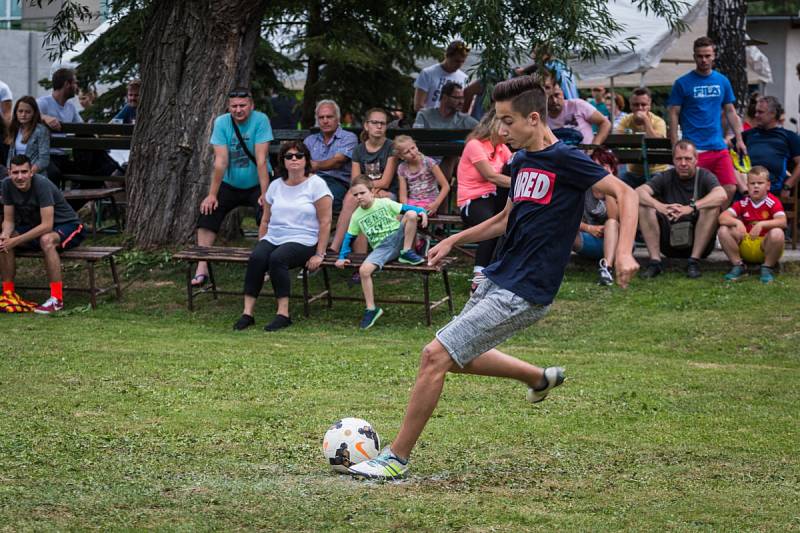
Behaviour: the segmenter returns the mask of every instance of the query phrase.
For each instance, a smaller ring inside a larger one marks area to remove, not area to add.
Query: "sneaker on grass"
[[[528,387],[527,400],[532,403],[538,403],[544,400],[552,389],[562,384],[565,378],[564,373],[564,369],[560,367],[549,367],[544,370],[544,376],[545,385],[543,388],[535,389],[532,387]]]
[[[746,276],[747,276],[747,270],[744,264],[735,264],[731,269],[723,278],[727,281],[736,281]]]
[[[64,306],[63,305],[63,301],[57,298],[51,296],[51,297],[39,306],[35,307],[34,312],[38,314],[51,314],[62,310]]]
[[[27,301],[22,298],[16,293],[12,291],[4,291],[0,297],[0,312],[9,313],[24,313],[33,311],[36,306],[34,302]]]
[[[374,309],[366,309],[364,314],[360,323],[360,328],[365,330],[373,326],[379,317],[383,315],[383,311],[379,306]]]
[[[650,260],[645,270],[640,273],[640,277],[644,279],[651,279],[656,277],[663,272],[663,266],[660,261],[656,261]]]
[[[354,476],[371,479],[388,480],[400,479],[406,476],[409,467],[407,461],[403,461],[392,452],[390,447],[386,446],[378,456],[371,460],[362,462],[354,465],[348,468],[349,473]]]
[[[760,269],[760,281],[765,284],[773,283],[774,279],[774,269],[763,264]]]
[[[398,259],[399,262],[404,264],[417,265],[424,263],[425,259],[414,251],[413,249],[407,249],[409,250],[402,251]]]
[[[599,277],[598,281],[598,285],[605,286],[610,286],[614,284],[613,276],[611,272],[611,268],[608,264],[604,257],[599,262],[598,269]]]

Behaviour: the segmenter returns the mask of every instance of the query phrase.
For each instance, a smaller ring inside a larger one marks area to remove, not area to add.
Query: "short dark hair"
[[[312,164],[310,151],[304,143],[300,140],[289,140],[282,143],[279,151],[278,160],[278,171],[275,173],[285,180],[288,178],[288,172],[286,168],[284,156],[289,150],[294,149],[303,154],[305,159],[305,165],[304,172],[306,176],[310,175],[312,171]]]
[[[682,139],[675,143],[672,150],[673,156],[678,149],[688,149],[690,148],[694,150],[695,154],[697,154],[697,148],[694,142],[690,140],[686,139]]]
[[[18,166],[27,164],[32,167],[30,158],[26,155],[22,154],[18,154],[11,158],[9,163],[9,167],[13,165]]]
[[[768,106],[769,110],[775,114],[776,120],[780,118],[783,114],[784,110],[779,100],[774,96],[763,96],[758,98],[758,102],[764,102]]]
[[[464,41],[460,40],[455,40],[449,44],[447,48],[445,53],[446,57],[457,55],[469,55],[470,50]]]
[[[631,94],[631,97],[636,96],[646,96],[652,100],[652,95],[650,90],[646,87],[638,87],[633,90]]]
[[[52,83],[52,88],[55,90],[59,90],[63,88],[65,84],[75,78],[75,70],[68,68],[60,68],[54,72],[51,79]]]
[[[546,120],[547,106],[547,97],[541,84],[536,81],[532,76],[523,76],[499,82],[495,87],[492,94],[492,98],[495,102],[504,101],[510,101],[513,110],[525,116],[533,112],[538,113],[542,120]]]
[[[703,36],[696,39],[693,44],[693,50],[700,48],[707,47],[711,47],[715,49],[717,48],[713,40],[706,36]]]
[[[452,96],[453,92],[457,89],[463,89],[462,85],[454,81],[447,81],[443,86],[441,90],[441,96]]]
[[[358,185],[364,185],[370,191],[374,189],[374,184],[372,179],[365,175],[360,175],[352,177],[351,182],[350,189]]]

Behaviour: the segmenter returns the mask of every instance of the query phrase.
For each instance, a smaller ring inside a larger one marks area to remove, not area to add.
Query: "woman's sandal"
[[[209,278],[208,275],[204,274],[198,274],[193,277],[191,281],[191,285],[194,287],[200,287],[204,286],[207,282]]]

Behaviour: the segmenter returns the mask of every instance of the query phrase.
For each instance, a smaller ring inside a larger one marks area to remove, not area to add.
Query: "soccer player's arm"
[[[638,221],[639,198],[636,192],[621,180],[609,173],[592,187],[602,193],[615,199],[619,213],[619,237],[615,257],[615,268],[617,275],[617,283],[624,289],[639,267],[638,262],[634,259],[632,251],[634,247],[634,242]]]
[[[48,233],[53,231],[54,219],[54,207],[52,205],[40,208],[40,224],[32,228],[25,233],[12,238],[7,241],[7,247],[11,248],[27,242],[35,240]]]
[[[463,244],[480,242],[498,237],[504,233],[506,229],[509,215],[513,205],[510,198],[508,199],[505,207],[501,212],[494,216],[477,225],[460,232],[445,239],[431,249],[428,254],[428,261],[429,265],[434,265],[447,256],[454,246]]]

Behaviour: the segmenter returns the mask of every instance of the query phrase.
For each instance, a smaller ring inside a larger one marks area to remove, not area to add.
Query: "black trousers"
[[[263,286],[264,276],[268,270],[276,298],[290,297],[291,281],[289,269],[301,267],[316,253],[316,245],[308,246],[291,242],[279,245],[275,245],[265,240],[260,240],[255,247],[252,252],[247,265],[244,287],[244,292],[246,296],[258,297]]]
[[[470,201],[469,205],[461,209],[460,213],[462,220],[467,228],[475,226],[494,216],[503,209],[507,196],[507,189],[502,189],[497,195],[484,198],[479,198]],[[498,237],[478,243],[475,258],[475,267],[487,267],[492,261],[498,241]]]

